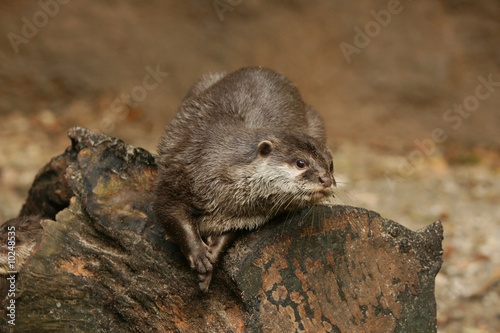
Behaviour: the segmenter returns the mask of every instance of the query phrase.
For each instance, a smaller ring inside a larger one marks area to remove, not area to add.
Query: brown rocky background
[[[199,75],[208,71],[232,70],[245,65],[264,65],[285,73],[302,91],[304,98],[324,116],[343,189],[339,195],[341,202],[374,210],[415,230],[441,218],[445,230],[443,267],[436,280],[439,332],[496,332],[500,330],[500,204],[500,111],[500,4],[497,0],[431,1],[374,1],[350,2],[319,0],[310,2],[229,0],[223,1],[78,1],[62,0],[22,1],[4,0],[0,8],[0,222],[16,216],[37,171],[53,156],[60,154],[69,143],[66,134],[71,125],[79,125],[121,138],[130,144],[154,151],[158,136],[189,86]],[[353,52],[347,58],[340,46]],[[477,88],[485,80],[494,83]]]

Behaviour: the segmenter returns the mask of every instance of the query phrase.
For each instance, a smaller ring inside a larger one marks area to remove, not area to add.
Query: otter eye
[[[331,162],[330,167],[330,173],[333,173],[334,171],[334,167],[333,162]]]
[[[296,162],[296,166],[300,169],[305,169],[303,168],[307,167],[307,163],[303,160],[302,159],[298,159]]]

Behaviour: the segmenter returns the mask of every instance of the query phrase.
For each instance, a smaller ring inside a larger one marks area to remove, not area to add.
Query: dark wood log
[[[76,127],[70,131],[72,146],[39,174],[25,206],[24,213],[52,216],[55,207],[65,207],[52,219],[20,217],[2,224],[2,251],[6,250],[7,228],[14,226],[19,247],[27,248],[26,261],[16,260],[13,267],[6,265],[0,273],[6,277],[14,276],[15,296],[8,295],[12,280],[3,279],[1,326],[3,331],[28,332],[386,332],[436,332],[436,307],[434,295],[434,279],[441,265],[442,228],[439,221],[416,233],[371,211],[347,206],[317,207],[278,217],[259,230],[243,233],[228,251],[216,272],[208,294],[198,291],[196,274],[190,270],[178,247],[164,238],[164,229],[156,223],[152,205],[152,185],[156,175],[155,157],[143,149],[129,146],[119,140]],[[37,202],[61,192],[61,188],[71,189],[71,196],[59,196],[61,205],[42,204],[36,209]],[[27,223],[40,223],[42,228],[31,228],[31,249],[22,241]],[[15,303],[15,326],[10,325],[7,307],[13,299]],[[51,168],[57,169],[52,178],[45,178]]]
[[[76,157],[76,152],[71,146],[61,155],[54,158],[38,172],[32,185],[29,191],[28,197],[25,202],[20,212],[20,216],[25,216],[36,215],[51,219],[55,219],[55,215],[69,205],[70,198],[74,195],[69,185],[65,176],[66,171],[69,165],[75,161]]]

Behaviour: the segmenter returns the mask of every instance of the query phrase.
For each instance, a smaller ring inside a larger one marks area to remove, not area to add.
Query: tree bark
[[[4,332],[306,332],[436,332],[436,307],[434,295],[434,279],[442,263],[442,228],[439,220],[422,230],[414,232],[371,211],[347,206],[317,207],[278,217],[259,230],[242,233],[226,254],[216,271],[208,294],[199,293],[196,274],[189,268],[178,247],[164,238],[165,231],[154,219],[152,186],[157,172],[154,156],[142,149],[129,146],[120,140],[75,127],[68,133],[73,143],[64,154],[54,159],[39,173],[19,218],[8,221],[1,226],[2,251],[7,252],[8,227],[15,227],[16,259],[12,267],[7,260],[0,267],[3,277],[0,297],[3,303],[0,326]],[[7,308],[13,299],[15,303],[15,326],[9,324],[11,309]],[[8,296],[14,279],[15,296]],[[36,213],[37,218],[25,216]]]

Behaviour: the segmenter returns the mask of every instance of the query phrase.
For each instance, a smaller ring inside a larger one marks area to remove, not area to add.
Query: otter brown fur
[[[283,75],[269,69],[260,67],[246,67],[229,74],[209,74],[202,77],[190,90],[161,136],[158,147],[158,177],[155,188],[156,199],[154,205],[158,220],[165,226],[167,237],[178,244],[191,265],[199,274],[200,288],[206,292],[210,283],[213,267],[237,230],[257,228],[277,214],[311,205],[333,196],[334,181],[332,156],[326,145],[325,131],[322,121],[314,109],[304,103],[296,87]]]

